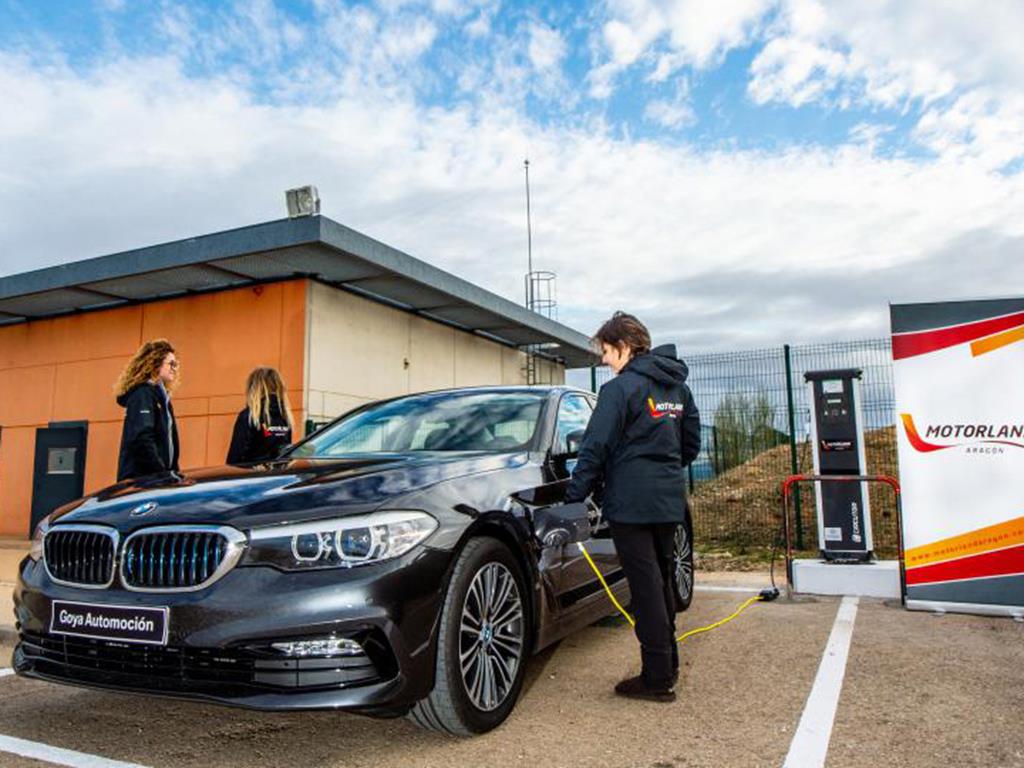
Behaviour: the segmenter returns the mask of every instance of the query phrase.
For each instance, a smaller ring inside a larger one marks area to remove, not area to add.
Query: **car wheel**
[[[673,559],[674,571],[673,585],[675,594],[676,612],[682,612],[688,609],[691,603],[693,594],[693,550],[689,522],[677,525],[674,537]]]
[[[525,598],[527,594],[525,580],[513,555],[505,545],[492,538],[478,538],[470,541],[460,553],[445,597],[440,624],[433,691],[413,707],[409,717],[421,727],[461,736],[483,733],[500,725],[512,711],[522,687],[525,658],[529,646],[531,626]]]

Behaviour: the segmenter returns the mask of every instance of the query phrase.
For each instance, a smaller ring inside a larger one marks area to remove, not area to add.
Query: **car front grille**
[[[246,541],[245,535],[232,527],[207,525],[173,525],[145,528],[130,535],[125,539],[118,556],[119,533],[111,527],[85,524],[64,524],[55,526],[46,532],[43,544],[44,564],[51,578],[61,584],[91,589],[102,589],[113,585],[118,561],[121,584],[130,591],[169,592],[195,591],[211,585],[233,568],[243,553]]]
[[[51,577],[56,581],[83,587],[100,588],[110,585],[113,580],[115,553],[118,535],[114,529],[101,526],[76,525],[48,531],[44,541],[44,555],[45,565]]]
[[[373,660],[366,654],[331,658],[280,658],[248,648],[209,649],[180,646],[150,646],[65,636],[22,633],[18,654],[31,669],[47,677],[85,682],[104,686],[157,692],[198,693],[224,698],[241,697],[255,693],[334,688],[364,685],[380,681],[382,677]]]
[[[121,574],[124,585],[130,589],[152,591],[182,591],[202,588],[214,582],[236,563],[245,537],[232,528],[198,526],[194,527],[176,526],[165,526],[138,531],[126,539],[121,558]]]

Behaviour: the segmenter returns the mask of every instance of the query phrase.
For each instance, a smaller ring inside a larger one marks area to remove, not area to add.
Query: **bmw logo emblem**
[[[139,505],[131,510],[129,515],[134,517],[146,515],[154,510],[158,507],[158,502],[151,501]]]

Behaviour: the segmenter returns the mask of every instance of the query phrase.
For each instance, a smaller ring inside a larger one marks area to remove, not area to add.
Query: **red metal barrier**
[[[782,510],[786,549],[786,571],[788,588],[792,591],[793,584],[792,571],[793,558],[789,519],[789,500],[793,486],[803,482],[870,482],[885,483],[893,489],[896,503],[896,528],[897,532],[901,603],[905,604],[906,594],[906,581],[902,526],[901,490],[898,480],[893,477],[884,475],[790,475],[782,482]]]

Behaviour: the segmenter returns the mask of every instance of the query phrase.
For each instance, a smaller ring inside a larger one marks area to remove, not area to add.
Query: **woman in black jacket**
[[[293,421],[289,402],[282,378],[275,368],[261,367],[252,371],[247,380],[247,405],[238,415],[234,426],[232,438],[227,457],[228,464],[255,462],[276,458],[282,449],[292,442]]]
[[[675,597],[673,589],[673,547],[675,527],[686,520],[685,467],[698,455],[700,444],[699,415],[686,381],[689,368],[676,357],[674,344],[652,349],[648,331],[634,316],[618,312],[600,328],[594,338],[602,345],[603,361],[618,375],[602,387],[597,404],[582,440],[578,460],[566,492],[565,502],[582,502],[602,479],[604,484],[602,515],[608,520],[616,550],[631,591],[636,635],[641,645],[642,675],[621,681],[614,690],[620,695],[666,702],[675,700],[674,685],[678,675],[678,651],[675,639]]]
[[[117,403],[126,410],[120,446],[117,477],[117,481],[179,469],[180,444],[170,394],[178,383],[179,365],[173,346],[165,339],[157,339],[144,344],[124,369],[115,387]]]

